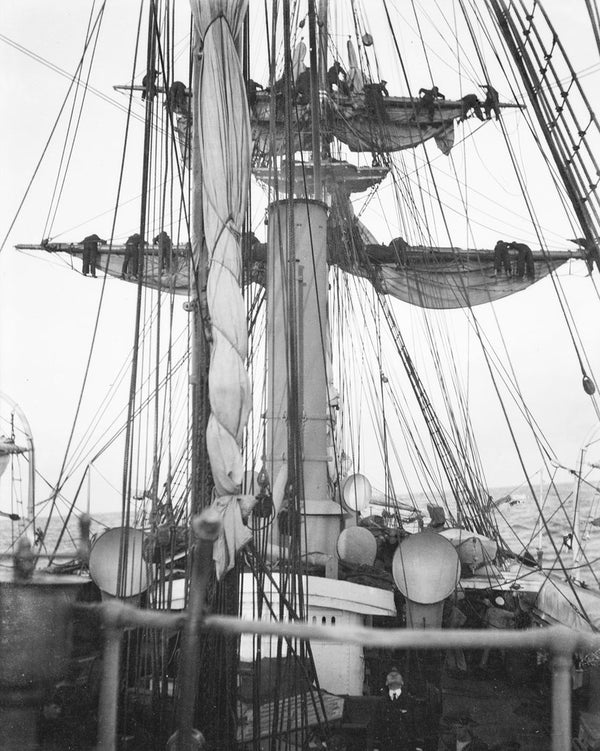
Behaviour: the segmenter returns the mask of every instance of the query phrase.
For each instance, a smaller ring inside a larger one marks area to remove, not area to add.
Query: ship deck
[[[521,653],[514,653],[505,666],[501,664],[499,654],[491,653],[487,671],[469,667],[464,675],[446,671],[442,683],[444,715],[459,713],[469,715],[477,724],[473,729],[475,734],[491,748],[510,748],[509,742],[516,742],[515,749],[519,748],[523,751],[547,751],[551,746],[551,692],[548,677],[535,671]],[[446,748],[440,740],[439,751]]]
[[[474,651],[466,654],[467,670],[463,672],[445,669],[442,684],[444,716],[452,714],[467,714],[475,720],[474,733],[487,743],[491,751],[506,751],[519,748],[523,751],[547,751],[551,746],[551,692],[549,671],[535,667],[535,653],[509,652],[503,657],[500,652],[491,650],[486,670],[478,667],[480,652]],[[75,747],[83,751],[92,751],[95,747],[95,733],[88,727],[84,743],[81,736],[82,727],[62,728],[66,733],[44,738],[43,751],[63,751],[65,747]],[[326,695],[327,711],[334,734],[341,718],[341,711],[337,708],[344,703],[345,697]],[[350,750],[371,751],[372,743],[359,734]],[[448,751],[441,737],[437,751]],[[249,743],[250,737],[238,738],[242,743]],[[126,748],[137,749],[142,747],[132,743]],[[75,746],[64,744],[76,739]],[[261,747],[267,748],[267,737]],[[314,726],[316,717],[309,724]],[[578,716],[574,705],[574,715]]]

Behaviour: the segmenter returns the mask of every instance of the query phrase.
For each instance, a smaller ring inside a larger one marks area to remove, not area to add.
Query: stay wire
[[[524,181],[519,171],[513,148],[503,121],[501,118],[500,125],[513,166],[514,172],[517,179],[529,213],[532,224],[536,232],[541,248],[545,247],[544,241],[540,234],[540,226],[535,215],[535,212]],[[586,377],[586,370],[582,359],[585,355],[580,352],[581,341],[577,343],[575,337],[575,332],[571,324],[573,314],[567,311],[569,307],[561,285],[555,274],[551,273],[551,279],[567,328],[583,376]],[[465,19],[468,24],[471,36],[482,66],[485,71],[485,63],[468,14],[462,0],[459,0]],[[592,398],[592,405],[600,418],[600,412],[596,401]],[[494,22],[496,17],[491,13]]]
[[[95,53],[99,38],[99,26],[98,26],[91,54],[81,100],[72,138],[69,152],[63,172],[63,166],[71,130],[71,126],[75,112],[79,87],[76,89],[67,126],[63,147],[57,170],[57,176],[49,205],[48,214],[42,237],[50,237],[53,224],[60,204],[60,200],[68,174],[68,169],[73,153],[87,93],[94,61]],[[93,11],[92,7],[86,33],[86,39],[90,37],[90,27],[92,23]],[[62,182],[60,176],[62,171]]]
[[[47,140],[23,195],[16,212],[0,245],[0,252],[2,251],[19,216],[50,145],[70,96],[72,90],[78,80],[80,72],[83,66],[88,47],[90,43],[91,37],[87,37],[83,51],[66,93]],[[93,28],[100,24],[102,19],[99,13],[97,17]],[[104,0],[100,10],[103,13],[106,1]]]
[[[71,430],[65,451],[63,462],[55,488],[50,511],[44,533],[46,533],[55,507],[56,497],[64,483],[64,471],[71,444],[74,436],[74,432],[83,401],[83,397],[89,375],[96,338],[99,327],[101,307],[104,296],[106,280],[105,274],[102,287],[100,304],[97,313],[85,371]],[[127,138],[129,131],[130,117],[128,117],[126,123],[119,180],[115,205],[115,209],[111,234],[111,243],[109,247],[109,256],[111,251],[118,210],[121,189],[123,181],[125,160],[127,148]],[[142,3],[138,20],[138,32],[136,36],[136,42],[133,67],[134,73],[139,41],[139,34],[141,27],[143,5]],[[55,547],[57,551],[62,537],[62,533]],[[133,95],[131,91],[130,96],[130,109]]]

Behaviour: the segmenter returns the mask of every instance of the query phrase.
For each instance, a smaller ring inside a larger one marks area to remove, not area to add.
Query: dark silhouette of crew
[[[535,278],[535,268],[533,254],[532,250],[526,244],[513,241],[508,247],[517,251],[517,277],[522,279],[526,276],[532,282]]]
[[[475,94],[467,94],[461,98],[461,116],[460,120],[463,121],[468,117],[471,112],[482,122],[484,119],[484,115],[481,108],[481,102]]]
[[[344,96],[350,96],[350,89],[347,82],[347,74],[337,59],[327,71],[327,80],[330,91],[335,91]]]
[[[581,248],[584,254],[586,265],[590,274],[592,273],[595,262],[598,269],[600,270],[600,255],[597,242],[583,237],[570,239],[570,240]]]
[[[295,84],[295,103],[299,105],[307,105],[310,101],[311,73],[310,68],[307,68],[298,74]]]
[[[497,121],[500,116],[500,110],[499,95],[496,89],[487,83],[481,87],[486,91],[486,97],[483,103],[483,107],[485,115],[488,120],[491,119],[492,113],[493,112]]]
[[[82,268],[82,273],[87,276],[90,272],[93,277],[96,277],[96,273],[98,256],[98,245],[106,245],[106,241],[102,239],[96,234],[92,234],[83,239]]]
[[[122,269],[121,278],[137,278],[139,270],[141,253],[142,253],[143,243],[142,239],[139,233],[133,233],[127,240],[125,246],[125,254]]]
[[[443,724],[447,729],[448,735],[442,739],[443,748],[449,751],[454,751],[459,748],[465,751],[488,751],[489,747],[486,743],[476,736],[473,729],[477,724],[468,714],[464,713],[449,715],[443,718]]]
[[[388,118],[384,102],[384,97],[388,97],[389,93],[387,89],[387,81],[383,80],[378,83],[365,83],[363,87],[364,103],[368,115],[379,122],[386,122]]]
[[[174,81],[169,88],[168,93],[168,104],[171,111],[176,114],[186,114],[188,110],[188,103],[187,90],[185,84],[180,81]]]
[[[498,240],[494,249],[494,269],[495,275],[503,271],[504,271],[507,276],[511,276],[511,264],[509,250],[509,243],[502,240]]]
[[[407,265],[408,261],[408,256],[407,254],[410,246],[403,237],[397,237],[392,239],[388,245],[389,249],[393,252],[393,260],[396,264],[396,268],[401,268]]]
[[[172,256],[172,243],[170,237],[165,231],[161,231],[153,240],[153,244],[158,246],[159,268],[162,271],[169,271],[171,266]]]
[[[152,100],[156,96],[157,92],[156,83],[156,79],[159,73],[153,68],[148,71],[142,80],[142,85],[144,90],[142,92],[142,100]]]
[[[433,86],[431,89],[419,88],[419,95],[418,110],[425,111],[429,114],[430,120],[434,119],[436,107],[437,103],[445,100],[445,95],[440,92],[437,86]]]

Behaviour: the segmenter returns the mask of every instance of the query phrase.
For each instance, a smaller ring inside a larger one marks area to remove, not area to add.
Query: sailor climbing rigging
[[[337,59],[327,71],[327,76],[328,86],[331,91],[336,92],[344,96],[350,96],[350,89],[347,80],[347,74]]]
[[[185,85],[180,81],[174,81],[169,88],[167,101],[172,112],[178,114],[185,114],[188,109],[187,91]]]
[[[142,93],[142,100],[152,100],[156,96],[157,92],[157,88],[155,83],[158,73],[153,67],[142,79],[142,85],[144,89]]]

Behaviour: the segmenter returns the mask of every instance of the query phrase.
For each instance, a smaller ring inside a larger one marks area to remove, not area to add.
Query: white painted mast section
[[[326,323],[328,272],[326,253],[327,206],[319,201],[296,198],[293,202],[294,220],[294,243],[299,289],[297,301],[299,381],[300,385],[300,414],[302,422],[302,465],[304,494],[303,505],[307,528],[307,551],[335,555],[335,546],[340,530],[341,508],[330,499],[328,486],[327,381],[324,353],[326,338],[321,332]],[[269,375],[269,406],[267,416],[270,475],[274,484],[274,501],[287,478],[287,427],[288,381],[287,342],[288,326],[284,279],[287,273],[288,246],[286,241],[289,201],[281,201],[271,205],[269,211],[268,260],[267,278],[268,282],[267,338]]]

